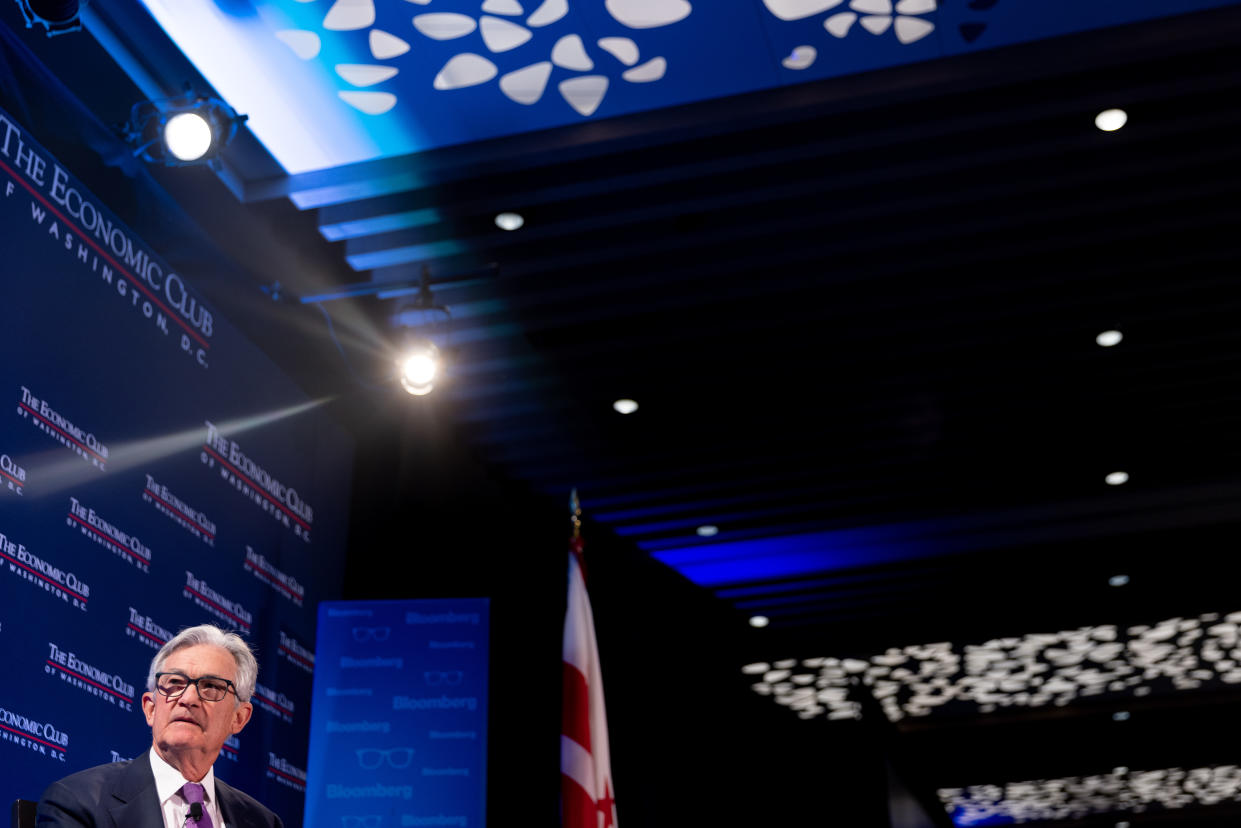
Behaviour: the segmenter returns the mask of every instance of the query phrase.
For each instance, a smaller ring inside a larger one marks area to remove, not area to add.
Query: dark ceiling
[[[1238,279],[1241,172],[1241,8],[1233,7],[427,153],[382,166],[390,180],[424,182],[298,214],[279,196],[311,186],[313,178],[241,188],[253,217],[274,227],[268,248],[252,256],[253,304],[278,281],[280,304],[320,342],[285,358],[330,393],[396,396],[386,375],[425,268],[436,302],[451,308],[449,380],[430,397],[401,401],[455,430],[486,469],[559,503],[576,486],[592,524],[696,580],[746,635],[719,669],[749,687],[742,665],[827,657],[867,659],[890,648],[941,642],[965,645],[1108,624],[1121,627],[1241,610],[1234,586],[1241,453],[1241,284]],[[1239,696],[1223,670],[1197,687],[1161,686],[1146,697],[1113,690],[1066,705],[984,712],[968,706],[890,725],[901,773],[924,801],[938,789],[1135,770],[1212,767],[1235,762]],[[1237,824],[1236,801],[1063,821],[1059,825]],[[223,210],[188,208],[218,240],[258,246]],[[821,740],[858,725],[776,712]],[[1130,125],[1113,134],[1094,129],[1093,114],[1112,105],[1128,110]],[[508,234],[492,223],[501,209],[523,213],[526,227]],[[1124,332],[1119,347],[1099,348],[1094,336],[1107,328]],[[629,417],[610,410],[619,396],[641,403]],[[864,691],[863,721],[885,719]],[[325,346],[326,320],[329,316],[343,352]],[[770,618],[767,629],[744,631],[754,613]],[[1112,488],[1103,477],[1123,469],[1131,478]],[[709,523],[720,533],[700,539],[694,529]]]

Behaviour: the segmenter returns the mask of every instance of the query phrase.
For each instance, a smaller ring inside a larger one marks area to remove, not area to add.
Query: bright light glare
[[[1129,720],[1131,714],[1127,711],[1116,711],[1112,716],[1113,721],[1121,722]]]
[[[1096,340],[1097,344],[1103,347],[1112,347],[1120,343],[1123,339],[1123,334],[1117,330],[1106,330],[1097,335]]]
[[[495,222],[497,226],[506,231],[514,231],[521,228],[524,224],[524,217],[517,213],[513,212],[503,212],[495,216]]]
[[[424,343],[414,347],[399,361],[401,386],[410,394],[420,396],[430,393],[434,388],[433,383],[440,372],[441,364],[438,348],[432,343]]]
[[[1127,122],[1128,115],[1124,110],[1115,108],[1102,111],[1095,117],[1095,124],[1098,129],[1109,132],[1116,131],[1124,127]]]
[[[759,628],[765,627],[769,624],[769,620],[766,616],[756,615],[749,618],[749,623],[752,627]]]
[[[438,365],[433,355],[428,352],[420,352],[407,358],[402,366],[402,373],[404,378],[414,385],[425,385],[430,383],[434,380]]]
[[[613,409],[622,414],[630,414],[638,410],[638,403],[634,400],[625,398],[616,400],[613,404]]]
[[[1115,471],[1105,476],[1105,481],[1108,485],[1117,486],[1125,484],[1129,479],[1128,473],[1123,471]]]
[[[1108,581],[1109,585],[1115,587],[1119,587],[1127,585],[1130,581],[1129,576],[1123,574],[1119,574],[1110,577]]]
[[[182,112],[169,119],[164,127],[164,140],[169,152],[178,159],[184,161],[191,161],[199,159],[210,149],[213,138],[211,127],[202,116],[194,112]]]
[[[711,537],[716,535],[719,531],[718,527],[714,525],[704,525],[697,527],[696,532],[699,537]]]

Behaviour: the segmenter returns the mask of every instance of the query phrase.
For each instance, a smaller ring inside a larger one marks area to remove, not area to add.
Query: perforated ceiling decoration
[[[640,44],[624,32],[665,27],[687,18],[694,9],[687,0],[606,0],[603,7],[614,22],[616,32],[593,39],[594,58],[586,46],[591,35],[574,32],[558,35],[550,46],[535,32],[563,20],[570,12],[569,0],[543,0],[538,4],[516,0],[484,0],[477,15],[451,11],[428,11],[414,15],[410,31],[390,32],[378,27],[374,0],[337,0],[329,6],[319,0],[298,0],[323,6],[322,31],[339,32],[366,30],[372,57],[383,64],[337,63],[334,69],[351,88],[340,89],[339,98],[367,115],[383,115],[398,105],[397,93],[365,89],[394,78],[401,70],[396,61],[414,49],[416,40],[459,41],[478,31],[489,55],[463,50],[449,57],[431,80],[432,89],[443,93],[497,81],[498,91],[512,103],[528,106],[538,103],[544,97],[555,66],[572,73],[555,85],[560,98],[579,115],[587,118],[596,112],[613,82],[652,83],[664,77],[668,63],[664,56],[643,57]],[[320,31],[282,28],[274,33],[303,61],[318,59],[323,41]],[[527,63],[502,74],[491,56],[518,50]],[[408,0],[418,5],[429,5],[431,0]]]
[[[936,715],[992,713],[1005,708],[1024,709],[1067,705],[1088,697],[1135,697],[1241,684],[1241,611],[1224,616],[1214,613],[1123,628],[1109,624],[1052,633],[1037,633],[962,646],[944,642],[893,648],[868,658],[805,658],[748,664],[741,671],[757,678],[752,690],[796,711],[801,718],[857,719],[862,715],[859,686],[875,697],[889,720]]]
[[[940,789],[937,794],[957,826],[991,825],[1080,819],[1100,814],[1155,813],[1241,801],[1241,769],[1233,764],[1189,769],[1175,768],[1144,771],[1131,771],[1123,767],[1106,774]]]

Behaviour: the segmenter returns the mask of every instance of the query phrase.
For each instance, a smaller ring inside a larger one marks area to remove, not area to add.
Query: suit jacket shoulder
[[[217,775],[215,780],[216,794],[221,813],[227,828],[283,828],[280,818],[272,811],[252,797],[220,780]]]
[[[91,828],[164,828],[152,770],[144,754],[137,759],[93,767],[73,774],[51,784],[44,792],[38,805],[36,824],[48,828],[59,826],[84,826]]]

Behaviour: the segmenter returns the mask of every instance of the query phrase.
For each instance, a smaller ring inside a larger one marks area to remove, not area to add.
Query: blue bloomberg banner
[[[35,799],[49,782],[82,768],[143,755],[151,743],[140,705],[149,663],[160,646],[185,626],[208,622],[240,632],[254,647],[261,663],[253,717],[247,728],[225,745],[215,773],[266,803],[293,826],[302,823],[317,605],[340,596],[353,454],[351,441],[326,414],[202,298],[187,275],[176,273],[10,116],[0,110],[0,237],[3,247],[0,317],[5,353],[0,365],[0,653],[8,674],[0,693],[0,800]]]
[[[338,828],[483,828],[485,821],[489,628],[489,602],[485,599],[328,602],[320,605],[309,756],[306,825]]]

